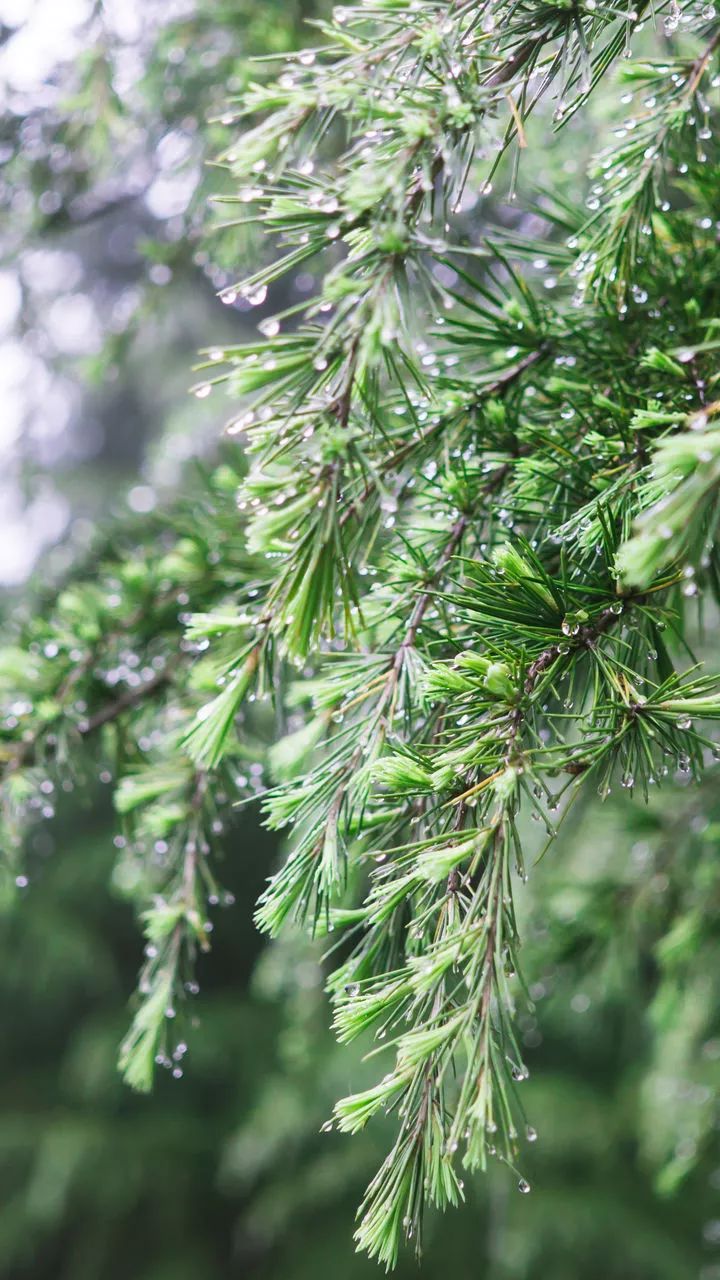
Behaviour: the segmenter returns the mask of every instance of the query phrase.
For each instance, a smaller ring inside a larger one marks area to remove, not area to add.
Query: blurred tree
[[[215,292],[228,278],[231,242],[218,232],[206,243],[208,194],[222,184],[220,171],[207,164],[228,137],[228,93],[239,93],[248,80],[247,53],[291,47],[299,39],[301,19],[313,12],[313,3],[281,4],[147,3],[55,5],[54,0],[38,0],[21,19],[11,4],[0,54],[0,388],[6,412],[0,439],[0,498],[4,511],[5,552],[0,563],[0,582],[23,582],[42,548],[68,529],[81,547],[98,512],[130,491],[130,509],[144,510],[177,484],[188,457],[206,451],[219,428],[212,408],[182,412],[191,364],[202,334],[211,330],[216,340],[240,340],[248,328],[242,305],[223,307]],[[158,381],[149,352],[162,361],[163,379]],[[71,559],[67,546],[54,557],[59,566]],[[234,232],[232,250],[243,252],[243,239]]]

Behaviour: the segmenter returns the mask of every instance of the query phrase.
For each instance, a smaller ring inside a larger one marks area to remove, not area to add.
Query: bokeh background
[[[321,953],[298,936],[267,948],[252,928],[252,905],[280,850],[248,810],[223,837],[222,876],[236,903],[217,918],[212,955],[202,959],[196,1023],[181,1077],[163,1074],[152,1097],[135,1097],[120,1082],[114,1065],[140,958],[138,927],[112,874],[117,829],[104,784],[87,761],[85,785],[64,796],[31,838],[29,882],[0,915],[0,1277],[16,1280],[301,1280],[323,1276],[372,1277],[378,1271],[351,1246],[354,1208],[389,1138],[382,1124],[355,1140],[320,1131],[335,1097],[371,1076],[359,1053],[335,1047],[329,1033]],[[219,229],[209,198],[223,180],[209,162],[232,128],[232,99],[248,77],[247,55],[287,49],[312,34],[300,24],[325,6],[304,0],[0,0],[0,615],[31,606],[76,558],[89,554],[108,514],[121,523],[163,505],[192,472],[194,460],[215,457],[223,425],[222,405],[188,395],[196,349],[250,331],[243,301],[223,307],[217,291],[239,274],[249,233]],[[501,1170],[467,1189],[467,1205],[449,1218],[428,1221],[421,1276],[515,1280],[717,1280],[720,1276],[720,1148],[715,1093],[720,1040],[710,1035],[720,945],[706,918],[714,900],[720,806],[716,785],[690,791],[679,777],[672,801],[646,811],[618,801],[572,815],[560,845],[525,890],[526,967],[535,1008],[520,1019],[532,1079],[524,1086],[528,1113],[540,1131],[526,1170],[533,1194],[521,1197]],[[550,165],[560,165],[566,192],[580,188],[590,139],[585,128],[572,148],[528,158],[523,181],[541,186]],[[314,285],[302,272],[288,286],[296,301]],[[500,202],[489,213],[500,221],[520,216]],[[419,1274],[411,1256],[398,1269],[403,1278]],[[461,215],[473,229],[472,187]],[[601,116],[616,104],[600,99],[593,109]]]

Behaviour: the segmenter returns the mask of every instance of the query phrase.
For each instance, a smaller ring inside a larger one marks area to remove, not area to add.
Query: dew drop
[[[275,318],[268,318],[268,319],[261,321],[258,327],[259,331],[266,337],[271,338],[277,336],[280,331],[280,322]]]

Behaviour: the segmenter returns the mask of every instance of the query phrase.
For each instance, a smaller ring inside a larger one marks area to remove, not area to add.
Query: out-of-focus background
[[[95,788],[67,795],[31,838],[32,881],[0,917],[0,1277],[27,1280],[224,1280],[237,1276],[292,1280],[329,1275],[374,1277],[376,1266],[352,1252],[353,1209],[388,1140],[390,1125],[352,1140],[320,1131],[335,1098],[371,1071],[330,1037],[320,954],[298,937],[267,949],[253,930],[252,905],[279,851],[247,811],[225,837],[223,881],[237,901],[217,922],[212,955],[202,960],[196,1029],[180,1079],[164,1073],[153,1096],[138,1098],[121,1085],[114,1064],[141,953],[137,926],[112,875],[116,825],[100,778]],[[223,427],[222,406],[187,395],[196,349],[250,329],[243,302],[223,307],[216,292],[239,274],[247,244],[240,232],[212,231],[207,199],[223,180],[208,162],[225,141],[249,54],[293,47],[305,18],[323,9],[309,0],[0,0],[0,620],[82,555],[104,517],[148,513],[175,490],[195,457],[212,457]],[[680,844],[695,868],[714,859],[720,827],[720,801],[679,786],[671,807],[578,812],[525,908],[534,1013],[520,1019],[532,1077],[525,1087],[527,1107],[540,1131],[530,1163],[531,1196],[520,1196],[501,1170],[470,1187],[464,1210],[429,1224],[420,1275],[522,1280],[715,1280],[720,1276],[720,1146],[712,1087],[720,1041],[704,1038],[720,947],[707,943],[707,982],[683,983],[683,934],[660,955],[655,940],[669,907],[667,866]],[[566,183],[581,183],[588,139],[580,135],[572,160],[563,159]],[[298,300],[314,283],[302,272],[289,286]],[[416,1261],[406,1258],[398,1274],[418,1275]]]

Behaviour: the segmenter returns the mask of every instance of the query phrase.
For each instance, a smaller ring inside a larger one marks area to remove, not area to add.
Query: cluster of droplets
[[[671,36],[681,27],[691,29],[712,20],[715,16],[717,11],[714,3],[703,3],[695,10],[688,6],[684,11],[676,0],[671,0],[668,11],[663,20],[663,31],[666,36]]]
[[[170,1071],[174,1079],[178,1079],[182,1078],[184,1071],[181,1064],[188,1049],[188,1045],[183,1041],[179,1041],[169,1054],[163,1050],[159,1051],[155,1056],[155,1063],[157,1066]],[[174,1009],[171,1014],[174,1016]],[[168,1011],[167,1016],[171,1016]]]

